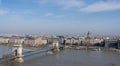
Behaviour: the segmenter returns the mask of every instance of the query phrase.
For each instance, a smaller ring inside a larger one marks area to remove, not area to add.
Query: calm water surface
[[[49,55],[37,56],[28,60],[25,60],[24,65],[22,66],[120,66],[120,54],[118,53],[109,52],[97,51],[93,51],[77,50],[64,50],[56,54]]]
[[[21,65],[22,64],[16,65],[19,66],[120,66],[120,53],[112,52],[98,51],[94,51],[78,50],[71,50],[65,49],[67,50],[63,50],[58,53],[52,54],[43,54],[45,55],[37,54],[33,55],[23,58],[24,59],[24,63]],[[6,48],[7,47],[1,46],[0,47],[0,54],[2,55],[3,53],[7,53],[5,52],[4,52]],[[15,66],[15,65],[16,64],[12,65],[10,66]],[[15,63],[17,62],[12,62]],[[1,65],[4,66],[6,65]],[[18,62],[16,63],[18,64]]]
[[[5,54],[7,54],[11,52],[11,50],[12,52],[11,47],[5,46],[0,45],[0,57]]]

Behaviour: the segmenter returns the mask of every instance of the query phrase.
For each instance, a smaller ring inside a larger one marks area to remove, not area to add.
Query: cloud
[[[32,9],[28,9],[16,10],[11,10],[13,9],[9,10],[9,14],[12,15],[18,14],[21,15],[30,15],[34,14],[34,13]]]
[[[89,5],[85,7],[80,9],[80,11],[85,12],[95,12],[108,11],[116,10],[120,10],[120,2],[116,1],[118,0],[112,0],[114,1],[110,0],[109,0],[107,1],[101,1],[91,4],[89,4]]]
[[[9,13],[9,11],[7,10],[2,10],[1,8],[0,12],[0,16],[3,15],[5,15]]]
[[[36,3],[42,4],[46,5],[44,4],[49,5],[55,5],[60,6],[65,9],[71,8],[74,7],[80,7],[84,5],[84,1],[82,0],[36,0]]]
[[[57,0],[57,4],[63,6],[64,9],[73,8],[73,7],[78,8],[83,7],[85,4],[83,0]]]
[[[80,10],[78,11],[81,12],[89,12],[87,13],[98,12],[106,11],[119,10],[120,8],[120,0],[34,0],[34,3],[40,4],[40,6],[50,6],[48,7],[53,6],[64,9],[64,10],[69,9],[76,11]]]
[[[61,18],[65,16],[66,15],[60,15],[62,14],[58,15],[60,14],[48,13],[44,14],[46,15],[44,16],[49,17]]]
[[[52,13],[46,13],[45,16],[49,17],[55,15]]]

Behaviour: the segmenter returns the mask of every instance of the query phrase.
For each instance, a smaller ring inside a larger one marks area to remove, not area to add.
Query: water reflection
[[[23,59],[22,58],[18,58],[18,59],[13,60],[10,65],[11,66],[22,66],[23,64]]]
[[[23,61],[25,61],[21,58],[15,58],[17,59],[5,60],[2,64],[1,62],[0,66],[23,66]]]

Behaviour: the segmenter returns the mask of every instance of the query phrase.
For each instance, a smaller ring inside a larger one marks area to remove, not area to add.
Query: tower
[[[53,51],[56,52],[60,51],[59,48],[59,42],[58,41],[54,41],[53,44]]]
[[[13,47],[12,52],[13,50],[13,56],[15,57],[14,61],[19,63],[23,63],[24,61],[22,57],[23,56],[22,53],[22,44],[14,44]]]
[[[92,37],[90,32],[88,31],[86,38],[87,39],[91,39]]]
[[[86,49],[88,50],[91,43],[91,41],[92,37],[90,32],[88,30],[88,32],[85,38],[86,42]]]
[[[20,57],[18,58],[22,57],[22,44],[14,44],[13,47],[12,52],[13,50],[13,55],[16,57]]]

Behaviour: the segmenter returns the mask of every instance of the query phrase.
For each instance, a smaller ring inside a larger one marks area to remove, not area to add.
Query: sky
[[[89,31],[94,34],[101,35],[120,35],[120,0],[0,0],[0,33],[3,34],[54,34],[65,35],[63,34],[70,35],[82,35],[88,32]]]

